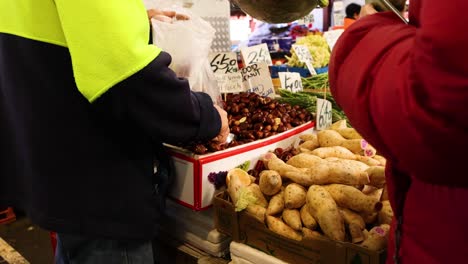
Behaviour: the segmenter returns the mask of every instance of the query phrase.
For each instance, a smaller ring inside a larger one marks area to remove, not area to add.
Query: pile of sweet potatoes
[[[364,141],[354,129],[346,128],[346,124],[340,123],[332,125],[331,129],[308,135],[301,136],[303,142],[298,148],[300,153],[285,162],[272,153],[266,154],[263,159],[266,168],[259,176],[258,180],[236,169],[229,172],[227,182],[229,195],[239,211],[244,209],[256,217],[261,222],[265,223],[271,231],[287,238],[300,241],[304,239],[330,239],[338,241],[355,243],[372,250],[381,250],[386,247],[389,229],[393,213],[385,194],[385,159],[377,155],[375,149]]]

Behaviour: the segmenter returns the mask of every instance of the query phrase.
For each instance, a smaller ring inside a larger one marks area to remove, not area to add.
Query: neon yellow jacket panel
[[[0,0],[0,32],[7,33],[66,47],[69,49],[72,61],[75,81],[80,91],[91,103],[113,86],[142,69],[158,56],[161,50],[155,46],[148,44],[150,27],[145,8],[141,0]]]

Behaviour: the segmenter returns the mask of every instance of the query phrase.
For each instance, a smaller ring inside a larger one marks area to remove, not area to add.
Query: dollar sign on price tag
[[[215,74],[228,74],[238,72],[238,68],[237,57],[236,53],[232,52],[228,52],[224,53],[214,53],[210,54],[210,65],[212,69]]]
[[[273,65],[272,62],[271,55],[270,55],[268,47],[266,43],[250,47],[242,48],[241,50],[241,54],[245,65],[248,66],[254,64],[262,63],[263,62],[270,66]]]
[[[317,71],[316,73],[314,66],[313,68],[313,59],[309,50],[307,46],[303,45],[293,45],[293,48],[295,52],[298,57],[299,61],[305,63],[310,72],[312,76],[317,75]]]
[[[332,124],[332,104],[328,100],[322,99],[317,98],[317,104],[316,125],[316,129],[319,130],[324,130],[331,126]]]
[[[279,72],[279,76],[281,84],[281,88],[286,89],[294,93],[299,92],[303,90],[302,81],[301,77],[299,73],[291,72]]]

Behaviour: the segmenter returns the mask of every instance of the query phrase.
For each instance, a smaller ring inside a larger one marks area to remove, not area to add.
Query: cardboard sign
[[[243,59],[244,65],[248,66],[253,64],[264,63],[271,66],[272,64],[273,66],[272,61],[267,44],[265,43],[262,44],[250,47],[246,47],[241,49],[241,54]]]
[[[232,52],[227,52],[225,53],[211,53],[210,56],[210,65],[212,69],[215,74],[228,74],[238,72],[239,68],[238,69],[237,57],[236,53]]]
[[[298,92],[303,90],[302,80],[300,75],[299,73],[291,72],[279,72],[279,76],[281,84],[281,88],[286,89],[292,92]]]
[[[332,124],[332,103],[327,100],[317,98],[317,103],[316,124],[316,129],[319,130],[324,130],[331,126]]]
[[[313,58],[307,46],[303,45],[294,45],[292,46],[296,54],[301,62],[305,63],[310,72],[312,76],[317,75],[317,71],[316,73],[314,66],[313,68]]]
[[[233,72],[235,73],[219,74],[215,74],[216,78],[218,82],[218,86],[220,90],[221,93],[235,93],[244,92],[245,90],[243,83],[243,78],[241,73],[239,72]]]
[[[275,96],[275,92],[268,65],[265,63],[260,63],[258,64],[253,64],[241,69],[242,78],[243,78],[244,89],[250,92],[256,93],[262,96],[266,96],[274,98]]]

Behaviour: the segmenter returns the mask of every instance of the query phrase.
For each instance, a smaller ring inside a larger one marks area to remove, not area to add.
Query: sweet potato
[[[322,164],[326,164],[325,160],[315,155],[314,155],[307,153],[301,153],[299,154],[294,156],[290,158],[287,162],[287,164],[293,166],[297,168],[311,168],[316,166],[320,166]]]
[[[341,146],[342,142],[346,141],[346,139],[340,135],[337,131],[333,130],[325,130],[318,132],[317,136],[320,147],[328,147]]]
[[[369,167],[368,165],[359,161],[345,159],[333,157],[329,158],[325,160],[327,161],[329,166],[333,166],[336,168],[340,168],[340,170],[356,171],[354,172],[363,174]],[[368,173],[365,173],[366,177]],[[335,166],[337,164],[340,166]]]
[[[367,196],[378,201],[382,200],[381,199],[382,193],[383,193],[383,189],[375,189],[377,190],[373,190],[373,191],[368,193]]]
[[[375,227],[370,230],[368,234],[367,239],[362,242],[361,246],[373,251],[379,251],[384,249],[387,247],[388,239],[388,235],[390,227],[389,225],[385,225],[377,226]]]
[[[266,210],[267,209],[259,205],[252,205],[252,204],[247,206],[246,211],[256,218],[255,219],[264,224],[265,222]]]
[[[334,240],[340,241],[344,241],[345,237],[344,222],[337,205],[332,197],[325,188],[317,185],[312,185],[309,189],[307,193],[307,208],[309,209],[309,213],[315,218],[325,235]]]
[[[365,223],[362,217],[358,214],[348,209],[344,208],[340,208],[341,215],[343,216],[344,221],[348,226],[349,231],[352,239],[352,243],[357,243],[362,242],[365,238],[363,232],[365,228]]]
[[[330,157],[334,157],[352,160],[356,159],[356,155],[347,149],[343,147],[339,146],[335,146],[333,147],[323,147],[314,149],[311,153],[312,154],[317,156],[323,159]]]
[[[282,214],[282,218],[285,223],[293,229],[301,232],[302,226],[301,218],[299,210],[295,209],[285,209]]]
[[[369,166],[381,166],[381,162],[376,159],[369,157],[359,155],[355,155],[355,159],[358,161],[362,162],[368,165]]]
[[[266,216],[266,222],[268,227],[271,231],[276,233],[282,236],[293,240],[300,241],[302,240],[302,234],[298,232],[293,229],[283,222],[282,220],[272,216]]]
[[[317,134],[302,134],[304,135],[300,135],[299,137],[302,141],[306,142],[307,141],[314,141],[318,143],[318,139]]]
[[[265,164],[268,169],[277,171],[282,177],[307,187],[314,184],[318,185],[336,183],[355,185],[363,185],[368,183],[369,181],[366,173],[353,166],[349,166],[349,163],[337,162],[333,163],[321,160],[320,158],[313,155],[302,153],[295,156],[290,159],[287,164],[280,160],[274,154],[270,153],[264,156],[264,160]]]
[[[369,177],[370,183],[370,185],[374,186],[378,188],[382,188],[386,182],[385,173],[385,167],[379,166],[375,166],[368,168],[366,171]]]
[[[381,224],[386,224],[390,225],[392,221],[393,217],[394,214],[389,201],[383,201],[382,204],[383,205],[382,209],[379,213],[378,216],[378,223]]]
[[[318,139],[316,134],[309,134],[307,135],[303,135],[299,137],[305,142],[298,146],[299,149],[304,148],[302,149],[313,150],[319,147]]]
[[[373,212],[375,213],[360,213],[361,216],[366,224],[367,225],[374,224],[377,220],[378,216],[378,212]]]
[[[383,156],[377,155],[376,154],[373,158],[381,163],[378,165],[383,166],[385,167],[386,165],[386,160]]]
[[[386,184],[385,184],[383,188],[382,196],[381,197],[381,201],[387,201],[389,200],[387,187]]]
[[[267,208],[267,212],[266,210],[267,215],[274,215],[278,214],[284,210],[284,193],[283,191],[279,191],[281,192],[272,197]]]
[[[317,223],[313,216],[310,213],[306,203],[301,209],[300,211],[300,215],[303,225],[307,228],[313,230],[317,228]]]
[[[341,128],[334,131],[336,131],[342,136],[346,139],[363,139],[361,135],[353,128]]]
[[[265,208],[268,206],[268,202],[261,191],[259,185],[252,183],[246,188],[251,191],[253,195],[257,198],[257,202],[255,204]]]
[[[313,240],[322,239],[326,239],[322,234],[316,231],[312,230],[308,229],[310,228],[303,227],[302,230],[303,238],[306,239]]]
[[[260,173],[259,185],[261,190],[263,194],[270,196],[277,194],[281,189],[282,185],[282,179],[278,172],[270,170],[265,170]]]
[[[364,194],[356,188],[350,186],[337,184],[330,184],[332,185],[323,186],[330,194],[339,206],[350,209],[354,211],[359,212],[371,213],[381,211],[382,205],[379,200],[377,200]]]
[[[290,209],[294,209],[301,208],[306,202],[306,197],[307,193],[306,189],[302,186],[296,183],[291,183],[285,187],[284,194],[284,196],[285,208]]]
[[[336,130],[343,129],[347,128],[347,121],[343,119],[344,120],[340,120],[332,124],[329,128],[331,130]]]
[[[355,154],[371,157],[375,156],[376,152],[375,148],[374,148],[363,140],[361,139],[346,139],[335,130],[324,130],[317,133],[319,144],[322,147],[326,147],[341,146],[346,148]]]
[[[364,185],[362,189],[360,189],[362,193],[367,194],[365,195],[369,195],[371,194],[377,190],[378,190],[380,189],[376,187],[371,185]]]

